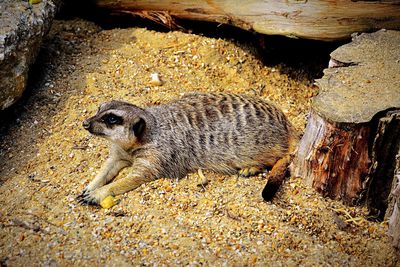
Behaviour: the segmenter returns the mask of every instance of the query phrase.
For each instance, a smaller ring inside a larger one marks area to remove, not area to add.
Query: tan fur
[[[227,174],[239,173],[243,176],[253,175],[269,167],[274,166],[271,171],[271,182],[278,185],[282,182],[291,153],[297,141],[293,128],[282,112],[271,103],[249,96],[229,94],[191,94],[167,104],[144,109],[128,103],[115,101],[102,104],[97,114],[84,122],[84,127],[93,134],[106,138],[112,143],[109,158],[100,172],[79,197],[81,203],[96,204],[109,195],[119,195],[134,189],[144,183],[161,177],[180,178],[199,169],[206,169]],[[128,166],[131,170],[130,175],[112,182],[119,171]]]

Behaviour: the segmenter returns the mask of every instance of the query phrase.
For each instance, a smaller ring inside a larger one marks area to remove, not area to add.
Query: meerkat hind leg
[[[266,169],[265,167],[261,167],[257,166],[258,167],[252,167],[246,168],[239,170],[239,175],[243,177],[247,177],[256,175],[265,171],[266,171]]]

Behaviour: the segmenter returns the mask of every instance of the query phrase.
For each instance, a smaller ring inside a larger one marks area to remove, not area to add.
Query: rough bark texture
[[[400,29],[400,6],[397,1],[349,1],[345,0],[331,1],[296,1],[272,0],[264,1],[256,0],[242,1],[230,0],[210,1],[206,0],[196,1],[192,0],[176,1],[167,0],[163,1],[147,0],[95,0],[97,6],[108,9],[114,12],[127,12],[149,18],[172,27],[176,18],[209,21],[233,25],[248,30],[252,30],[264,34],[281,35],[322,40],[335,40],[349,38],[352,33],[369,31],[383,28],[390,29]]]
[[[0,110],[7,108],[19,99],[25,89],[27,81],[29,67],[33,63],[40,48],[42,38],[49,28],[56,11],[56,7],[51,0],[43,0],[41,3],[30,5],[25,1],[5,0],[0,2],[0,98]]]
[[[313,99],[309,120],[292,166],[292,171],[294,175],[302,177],[319,192],[334,199],[341,199],[348,204],[356,204],[365,199],[365,194],[372,215],[382,220],[388,204],[387,200],[394,175],[395,156],[399,147],[400,126],[398,111],[400,107],[400,32],[382,30],[371,34],[364,34],[354,37],[352,42],[337,49],[331,55],[330,67],[324,71],[324,77],[317,81],[320,91],[319,95]]]
[[[371,162],[369,172],[364,186],[367,190],[367,203],[370,212],[370,216],[383,220],[388,206],[388,197],[392,188],[393,184],[396,166],[396,157],[399,153],[400,145],[400,111],[391,111],[379,119],[375,136],[371,149]]]
[[[397,252],[398,257],[400,260],[400,148],[396,157],[396,162],[395,179],[393,180],[392,189],[390,196],[390,203],[389,208],[387,214],[388,219],[389,217],[389,225],[388,234],[391,240],[393,245]]]
[[[364,124],[346,124],[331,122],[327,121],[313,110],[310,114],[305,132],[300,144],[298,150],[294,163],[295,167],[294,174],[296,176],[304,177],[306,183],[310,185],[325,196],[338,199],[342,199],[345,203],[352,204],[356,204],[359,200],[360,194],[362,191],[362,183],[368,172],[368,141],[370,130],[368,126]]]

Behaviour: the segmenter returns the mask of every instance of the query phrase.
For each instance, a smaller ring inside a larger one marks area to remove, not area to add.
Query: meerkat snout
[[[103,137],[125,149],[133,149],[139,146],[142,140],[143,133],[145,132],[148,127],[147,122],[153,121],[149,114],[147,114],[140,108],[134,105],[125,102],[117,101],[110,101],[102,104],[97,112],[94,116],[83,121],[82,125],[84,129],[97,136]]]

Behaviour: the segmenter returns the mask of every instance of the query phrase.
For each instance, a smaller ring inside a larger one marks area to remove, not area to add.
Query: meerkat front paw
[[[77,198],[79,203],[85,205],[99,205],[101,201],[105,198],[110,195],[108,191],[101,188],[99,188],[97,189],[92,191],[85,189]]]
[[[85,188],[80,195],[77,196],[77,202],[83,205],[98,205],[99,203],[96,199],[91,196],[91,191],[90,191]]]
[[[104,184],[100,184],[97,180],[96,178],[95,180],[91,181],[85,188],[83,192],[90,192],[96,190],[96,189],[101,187]]]

